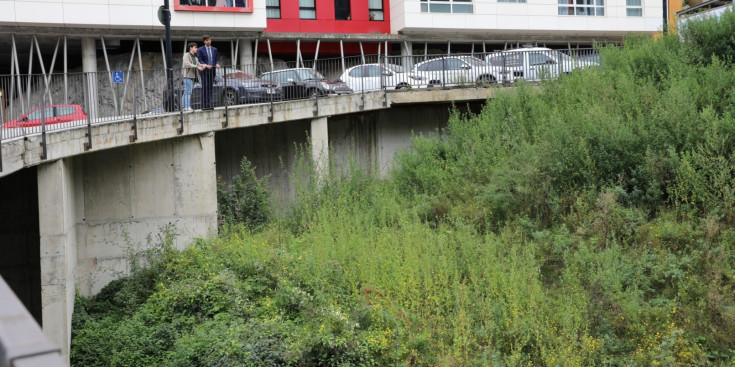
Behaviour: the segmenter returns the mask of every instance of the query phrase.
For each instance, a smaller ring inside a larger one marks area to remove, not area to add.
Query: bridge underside
[[[41,279],[38,192],[36,168],[29,168],[15,173],[0,180],[0,191],[4,196],[0,203],[0,269],[0,274],[23,303],[37,322],[42,323]]]

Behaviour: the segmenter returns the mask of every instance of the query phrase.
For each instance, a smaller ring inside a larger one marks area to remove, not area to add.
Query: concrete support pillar
[[[401,53],[403,65],[404,66],[408,68],[412,68],[414,64],[413,60],[412,49],[412,42],[406,41],[405,41],[401,43]]]
[[[312,157],[318,177],[320,181],[327,177],[329,173],[329,156],[328,133],[328,122],[327,117],[312,119],[310,129],[311,141]]]
[[[37,174],[38,182],[41,281],[42,315],[42,324],[44,333],[50,340],[61,348],[62,357],[69,363],[71,320],[74,306],[75,290],[76,247],[77,238],[75,231],[75,184],[72,159],[65,159],[38,166]]]
[[[257,76],[253,59],[254,52],[253,47],[252,41],[249,39],[240,39],[239,44],[239,64],[244,66],[242,68],[244,72],[252,75]]]
[[[97,115],[98,107],[97,78],[98,80],[97,67],[97,62],[95,40],[94,38],[84,38],[81,40],[82,46],[82,64],[85,81],[85,91],[86,108],[87,112],[91,118],[95,118]]]

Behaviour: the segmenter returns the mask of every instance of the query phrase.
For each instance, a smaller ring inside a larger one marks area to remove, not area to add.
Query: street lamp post
[[[173,79],[172,50],[170,28],[170,24],[171,16],[169,8],[169,0],[164,0],[164,5],[160,7],[158,12],[159,20],[165,27],[165,57],[166,69],[167,89],[169,92],[167,95],[167,106],[169,106],[169,110],[174,110],[174,96]]]

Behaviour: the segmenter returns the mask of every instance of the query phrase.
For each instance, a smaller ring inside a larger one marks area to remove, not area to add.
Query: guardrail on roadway
[[[0,367],[60,367],[66,365],[62,359],[59,348],[46,337],[37,323],[2,277],[0,277]]]

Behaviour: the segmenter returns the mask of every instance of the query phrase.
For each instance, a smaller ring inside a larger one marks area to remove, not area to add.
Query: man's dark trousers
[[[202,108],[208,108],[212,107],[212,102],[213,86],[215,75],[215,69],[205,69],[201,72],[202,80]]]

